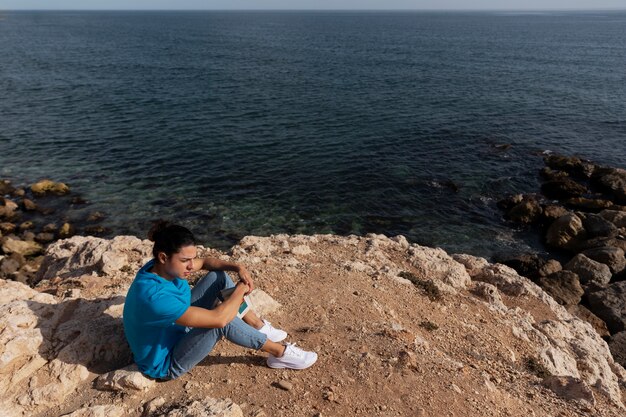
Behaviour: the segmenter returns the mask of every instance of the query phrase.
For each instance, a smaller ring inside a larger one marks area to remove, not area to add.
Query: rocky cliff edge
[[[172,382],[155,382],[134,371],[121,324],[124,297],[137,269],[150,258],[151,242],[122,235],[111,240],[77,236],[53,243],[47,250],[35,289],[14,281],[0,280],[0,411],[7,416],[242,416],[542,416],[623,416],[626,387],[626,370],[613,360],[606,343],[589,324],[571,315],[535,284],[508,267],[468,255],[449,255],[443,250],[409,244],[402,236],[390,238],[380,235],[338,237],[331,235],[298,236],[278,235],[267,237],[246,237],[227,254],[200,247],[200,253],[246,263],[256,280],[255,306],[276,326],[288,330],[290,341],[319,353],[319,361],[305,372],[267,369],[263,355],[222,341],[212,355],[186,375]]]

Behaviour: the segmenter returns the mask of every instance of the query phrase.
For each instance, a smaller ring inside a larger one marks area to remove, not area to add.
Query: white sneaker
[[[267,365],[271,368],[305,369],[309,367],[315,363],[318,357],[317,353],[313,352],[305,351],[292,344],[287,343],[284,354],[280,357],[276,357],[270,354],[267,360]]]
[[[279,342],[283,340],[287,337],[287,333],[284,331],[273,327],[270,322],[263,319],[264,325],[259,331],[267,336],[270,341],[275,342]]]

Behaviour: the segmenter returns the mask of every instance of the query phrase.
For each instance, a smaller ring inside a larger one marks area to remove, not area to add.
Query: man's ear
[[[163,252],[159,252],[158,255],[157,260],[158,258],[159,263],[163,264],[165,263],[167,259],[167,255]]]

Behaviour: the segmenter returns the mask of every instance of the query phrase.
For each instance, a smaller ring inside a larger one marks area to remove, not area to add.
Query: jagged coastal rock
[[[541,172],[544,182],[540,189],[543,195],[516,195],[499,202],[499,206],[505,210],[505,217],[514,222],[532,225],[543,238],[550,257],[562,259],[564,271],[545,275],[540,271],[548,263],[556,263],[556,259],[544,259],[535,254],[528,254],[500,260],[537,283],[560,303],[594,326],[609,342],[613,356],[621,358],[626,355],[623,342],[610,340],[624,329],[626,311],[623,286],[626,275],[626,173],[624,169],[601,166],[579,158],[548,154],[544,157],[545,167]],[[571,308],[580,303],[579,308]]]
[[[626,371],[612,356],[606,343],[590,324],[576,317],[541,288],[511,268],[469,255],[449,255],[445,251],[407,243],[406,238],[385,236],[279,235],[267,237],[246,237],[227,254],[199,247],[201,253],[245,263],[262,291],[253,300],[271,321],[288,331],[291,341],[318,352],[321,357],[314,367],[302,372],[275,371],[264,366],[264,355],[221,342],[213,354],[191,372],[174,381],[157,382],[144,377],[133,369],[121,322],[124,297],[137,269],[150,258],[151,243],[122,235],[111,240],[77,236],[49,245],[34,289],[20,282],[0,280],[0,406],[6,416],[39,416],[160,415],[164,416],[361,415],[441,415],[442,410],[453,416],[621,416],[625,413]]]

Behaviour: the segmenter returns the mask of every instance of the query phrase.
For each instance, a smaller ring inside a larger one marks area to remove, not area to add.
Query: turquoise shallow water
[[[510,193],[537,191],[541,150],[584,156],[602,164],[624,166],[626,127],[626,12],[523,14],[479,13],[257,12],[4,12],[0,17],[0,176],[25,184],[46,176],[68,183],[92,203],[68,215],[79,220],[95,209],[109,214],[103,223],[113,234],[128,233],[144,236],[152,218],[172,218],[193,228],[205,243],[225,248],[245,234],[296,233],[367,233],[404,234],[410,241],[486,256],[499,251],[541,247],[529,234],[513,230],[503,222],[494,202]],[[512,144],[509,150],[497,149],[495,144]]]

